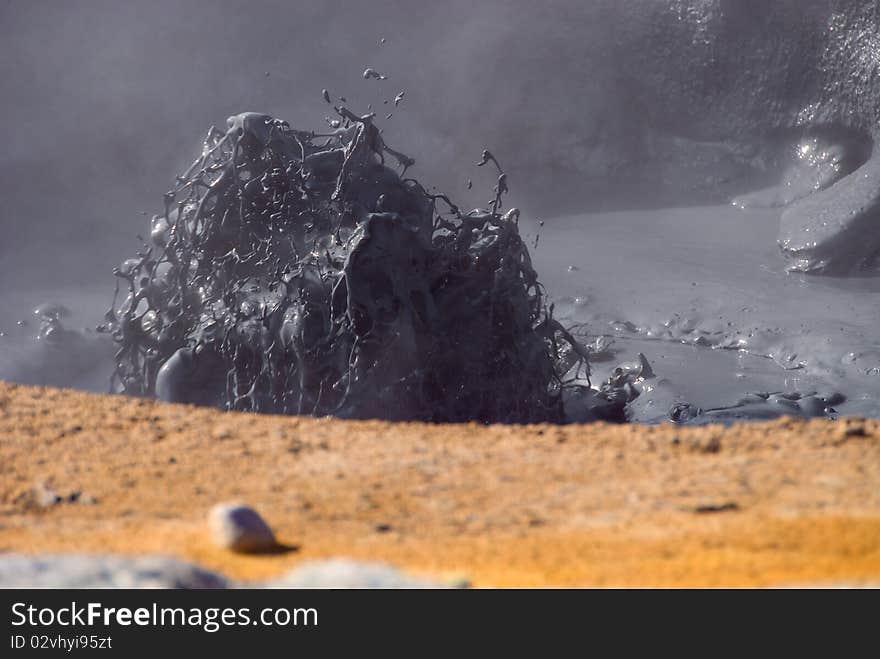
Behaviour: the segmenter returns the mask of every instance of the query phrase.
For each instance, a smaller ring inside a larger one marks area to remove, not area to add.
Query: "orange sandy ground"
[[[880,423],[853,420],[804,422],[786,419],[766,424],[694,429],[602,425],[558,427],[400,424],[238,414],[0,382],[0,552],[68,552],[161,553],[183,557],[242,580],[268,579],[308,559],[339,556],[390,562],[416,574],[469,581],[475,586],[678,586],[880,585]],[[290,549],[270,556],[240,556],[213,547],[206,529],[205,516],[214,503],[238,499],[258,508]],[[64,498],[78,491],[80,500],[42,508],[34,491],[52,489]]]

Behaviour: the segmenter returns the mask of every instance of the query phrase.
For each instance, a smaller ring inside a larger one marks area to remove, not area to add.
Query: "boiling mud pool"
[[[106,279],[100,283],[29,289],[13,281],[7,286],[0,286],[0,380],[29,384],[68,387],[103,393],[107,391],[113,366],[113,347],[109,337],[96,333],[94,329],[103,319],[113,292],[112,286],[108,289]],[[35,308],[46,302],[64,305],[69,310],[60,320],[65,329],[64,333],[40,337],[41,317],[33,312]]]
[[[834,402],[833,408],[842,415],[880,416],[880,276],[833,278],[788,274],[776,247],[779,210],[740,210],[728,206],[577,215],[548,219],[542,227],[523,219],[522,232],[533,246],[536,233],[540,238],[532,253],[535,266],[564,324],[583,323],[591,338],[603,337],[611,343],[608,356],[593,362],[594,384],[603,381],[618,363],[635,360],[640,352],[646,356],[656,376],[644,382],[642,395],[629,405],[633,422],[668,421],[670,407],[682,401],[706,410],[734,405],[747,394],[781,393],[807,396],[813,392]],[[20,285],[0,288],[0,380],[106,391],[112,366],[112,344],[89,329],[101,321],[112,294],[105,277],[96,284],[28,290]],[[782,396],[731,410],[704,416],[703,421],[722,422],[769,418],[796,411]],[[42,302],[62,303],[71,310],[62,324],[76,333],[51,341],[36,338],[41,322],[32,309]]]
[[[615,355],[606,363],[593,363],[595,380],[603,379],[617,363],[644,352],[657,376],[645,382],[644,394],[631,404],[632,420],[647,422],[663,420],[674,403],[687,402],[704,409],[734,405],[748,393],[781,393],[806,396],[813,392],[834,402],[833,408],[841,414],[880,417],[880,276],[832,278],[788,274],[776,247],[779,210],[741,210],[729,206],[576,215],[547,220],[544,226],[523,228],[524,234],[541,234],[532,259],[556,306],[556,315],[567,323],[585,323],[590,335],[609,338]],[[795,410],[786,396],[772,396],[767,403],[746,405],[734,411],[709,415],[711,421],[769,418]]]

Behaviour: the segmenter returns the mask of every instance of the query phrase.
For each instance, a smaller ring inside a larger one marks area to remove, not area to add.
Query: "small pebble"
[[[42,508],[48,508],[62,502],[62,497],[50,487],[42,483],[35,486],[34,493],[37,504]]]
[[[271,528],[253,508],[241,503],[225,503],[214,506],[209,514],[208,523],[213,541],[218,547],[240,553],[256,553],[274,550],[278,545]]]
[[[371,68],[366,68],[363,73],[363,78],[368,79],[373,78],[379,80],[386,80],[388,77],[381,74]]]

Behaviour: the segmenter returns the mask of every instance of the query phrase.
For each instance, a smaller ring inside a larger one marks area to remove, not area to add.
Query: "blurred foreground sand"
[[[0,382],[0,552],[158,553],[182,557],[242,580],[270,578],[308,559],[338,556],[389,562],[416,574],[467,579],[475,586],[695,586],[880,585],[880,424],[873,421],[780,421],[763,424],[692,429],[634,426],[505,426],[402,424],[240,414]],[[213,503],[231,500],[247,501],[263,514],[290,551],[264,556],[240,556],[212,547],[204,520]],[[46,506],[47,493],[56,493],[61,501]]]

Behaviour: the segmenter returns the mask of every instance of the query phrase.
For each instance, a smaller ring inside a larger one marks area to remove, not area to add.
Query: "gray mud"
[[[0,291],[0,379],[18,383],[73,388],[106,394],[113,367],[112,341],[94,330],[106,310],[108,294],[112,294],[112,286],[95,282],[77,285],[30,288],[20,283]],[[35,310],[45,303],[63,304],[70,311],[60,321],[62,331],[47,332],[49,326]]]
[[[266,114],[244,113],[228,118],[226,132],[211,127],[199,155],[165,195],[163,213],[153,216],[149,241],[113,271],[119,283],[101,331],[112,336],[115,348],[112,392],[254,412],[437,421],[528,422],[623,418],[623,406],[635,395],[624,377],[595,391],[590,386],[587,349],[554,318],[519,231],[520,210],[504,207],[508,179],[497,159],[486,149],[476,166],[495,169],[496,181],[488,207],[464,212],[444,194],[430,193],[406,172],[415,161],[387,145],[373,113],[358,116],[341,104],[323,132],[299,130]],[[48,306],[37,309],[43,319],[42,336],[62,332],[56,309]]]
[[[40,5],[12,2],[0,22],[0,111],[10,129],[0,161],[4,198],[0,222],[0,379],[107,391],[118,346],[95,330],[112,295],[111,268],[138,249],[138,231],[149,241],[149,218],[174,172],[182,172],[204,126],[255,105],[313,128],[333,109],[319,98],[347,93],[382,120],[389,140],[419,158],[419,179],[438,185],[466,209],[485,204],[497,172],[473,167],[484,146],[499,154],[510,177],[510,205],[524,209],[518,229],[542,284],[542,303],[555,303],[553,316],[591,346],[592,381],[638,422],[761,419],[782,414],[880,416],[880,339],[876,258],[880,243],[880,85],[880,10],[874,0],[747,1],[555,0],[540,4],[496,2],[402,3],[320,3],[291,10],[282,0],[125,3],[73,2]],[[70,312],[54,319],[32,312],[43,303],[64,304]],[[592,418],[577,399],[564,406],[568,420]],[[141,393],[155,394],[150,378]]]
[[[779,209],[747,209],[720,206],[591,214],[548,219],[543,226],[524,218],[520,230],[530,247],[539,233],[538,245],[530,253],[558,317],[566,326],[583,326],[586,344],[609,347],[590,356],[595,383],[606,381],[621,363],[637,361],[639,352],[647,357],[655,377],[639,385],[641,395],[627,405],[631,421],[652,423],[670,420],[670,410],[684,403],[708,413],[690,418],[691,422],[761,420],[785,414],[880,417],[880,309],[877,305],[880,278],[871,276],[831,278],[788,273],[773,239],[778,228]],[[106,311],[107,284],[85,289],[26,291],[1,296],[0,379],[106,391],[112,369],[110,340],[90,331],[81,332],[74,351],[60,349],[37,337],[40,323],[32,308],[49,299],[70,305],[72,316],[63,320],[71,328],[92,327]],[[754,394],[773,394],[765,401]],[[733,408],[745,398],[751,403]],[[817,397],[829,405],[816,405]]]
[[[593,337],[601,336],[612,345],[606,371],[622,359],[634,359],[639,351],[648,356],[656,376],[643,396],[630,405],[633,421],[663,421],[672,405],[683,402],[707,410],[735,405],[748,394],[786,393],[740,407],[705,415],[714,420],[761,419],[786,414],[824,415],[825,406],[845,415],[880,416],[880,309],[877,304],[880,277],[817,277],[788,272],[774,241],[779,221],[779,209],[739,209],[729,206],[588,214],[557,218],[522,229],[526,235],[541,234],[533,259],[564,323],[584,323]],[[603,362],[591,361],[596,380],[603,376]],[[819,407],[816,396],[832,404]],[[803,396],[805,405],[789,399]]]

